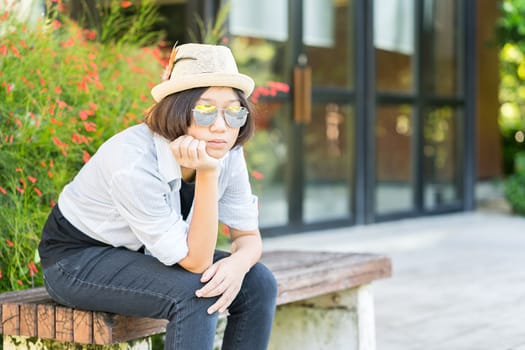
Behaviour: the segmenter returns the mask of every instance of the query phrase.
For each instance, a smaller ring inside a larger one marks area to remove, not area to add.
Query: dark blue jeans
[[[45,285],[52,298],[59,303],[76,308],[109,312],[133,316],[157,318],[169,320],[166,331],[165,349],[190,350],[199,350],[212,349],[218,314],[208,315],[207,310],[218,298],[199,298],[195,296],[195,291],[203,286],[200,280],[201,275],[189,272],[177,265],[165,266],[153,257],[121,248],[92,246],[59,261],[44,270]],[[246,274],[240,292],[229,308],[229,314],[223,342],[223,349],[247,349],[254,350],[267,348],[274,314],[277,289],[276,282],[271,272],[263,265],[258,263]],[[216,251],[214,261],[226,257],[228,253]]]

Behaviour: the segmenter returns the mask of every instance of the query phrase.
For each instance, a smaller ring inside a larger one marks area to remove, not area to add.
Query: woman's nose
[[[217,130],[225,130],[227,127],[226,121],[225,119],[224,110],[220,109],[217,111],[218,115],[217,118],[215,120],[211,126],[212,126],[212,129]]]

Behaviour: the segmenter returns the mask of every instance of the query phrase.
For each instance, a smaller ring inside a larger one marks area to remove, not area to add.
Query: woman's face
[[[201,126],[196,124],[194,117],[186,133],[195,138],[206,142],[206,150],[209,155],[214,158],[219,159],[226,155],[236,142],[240,129],[239,127],[235,128],[230,127],[226,122],[224,116],[224,109],[233,106],[240,106],[240,102],[236,94],[232,88],[226,87],[209,87],[201,96],[195,105],[215,106],[219,109],[218,116],[210,126]]]

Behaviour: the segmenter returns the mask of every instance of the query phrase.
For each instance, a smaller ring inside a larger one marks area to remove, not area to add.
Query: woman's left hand
[[[245,275],[247,271],[244,267],[244,264],[238,262],[233,255],[219,260],[208,268],[203,274],[200,281],[207,284],[203,287],[195,292],[198,297],[210,297],[221,296],[207,311],[210,315],[217,311],[221,313],[225,312],[226,310],[236,297],[241,287]]]

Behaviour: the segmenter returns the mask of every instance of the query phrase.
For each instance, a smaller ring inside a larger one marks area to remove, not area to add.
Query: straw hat
[[[151,93],[154,99],[158,102],[168,95],[185,90],[199,87],[222,86],[237,88],[244,92],[247,98],[252,92],[254,88],[254,83],[253,79],[246,75],[239,73],[237,66],[231,51],[228,47],[217,45],[195,44],[186,44],[174,47],[167,67],[163,76],[164,81],[152,88]]]

